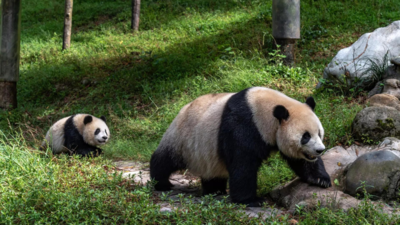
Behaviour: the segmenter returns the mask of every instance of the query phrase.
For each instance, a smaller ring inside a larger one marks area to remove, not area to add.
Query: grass
[[[29,223],[33,221],[75,223],[91,218],[93,223],[103,220],[107,223],[137,222],[141,219],[123,220],[136,214],[136,209],[154,219],[144,222],[168,221],[172,223],[181,223],[199,215],[197,223],[226,219],[220,215],[211,216],[198,207],[199,214],[178,212],[170,216],[155,214],[157,206],[152,202],[151,191],[146,187],[129,187],[116,175],[111,175],[113,170],[105,171],[103,165],[112,168],[109,160],[122,159],[148,161],[163,134],[181,107],[202,94],[222,92],[236,92],[251,86],[264,86],[279,90],[292,97],[302,101],[312,94],[317,102],[316,112],[324,126],[326,135],[324,142],[327,147],[352,144],[351,123],[355,115],[363,106],[365,94],[349,97],[329,88],[319,92],[313,90],[323,70],[338,50],[351,44],[362,35],[399,18],[396,9],[400,4],[395,0],[338,1],[318,0],[303,0],[301,6],[302,39],[297,42],[297,68],[287,68],[280,63],[280,57],[274,49],[271,33],[271,1],[249,0],[229,0],[223,1],[201,0],[151,0],[142,2],[140,32],[133,35],[130,29],[130,0],[105,1],[87,0],[74,3],[71,49],[61,52],[64,2],[45,0],[23,2],[22,7],[21,57],[20,78],[18,84],[18,108],[11,111],[0,111],[0,129],[4,134],[0,152],[1,160],[1,221],[7,223]],[[111,133],[111,142],[104,147],[105,153],[103,159],[89,160],[68,159],[63,157],[49,158],[36,151],[49,126],[59,119],[75,113],[88,113],[98,116],[103,115],[107,117]],[[278,156],[273,156],[261,169],[259,175],[259,192],[262,196],[276,186],[291,179],[295,176]],[[302,219],[311,223],[307,216],[327,216],[326,224],[338,221],[353,221],[354,216],[318,210],[317,214],[308,214]],[[216,210],[231,210],[232,205],[217,203]],[[66,211],[62,216],[57,211],[57,203]],[[239,216],[229,214],[233,222],[239,221]],[[83,177],[75,176],[80,170],[85,172]],[[132,193],[134,201],[125,199]],[[97,202],[111,202],[116,204],[101,204]],[[102,212],[112,212],[103,217]],[[12,196],[19,193],[21,198]],[[44,216],[51,212],[52,216]]]

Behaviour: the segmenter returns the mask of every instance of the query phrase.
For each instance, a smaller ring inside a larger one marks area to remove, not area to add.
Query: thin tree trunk
[[[63,46],[62,50],[68,49],[70,46],[71,35],[72,23],[72,18],[73,4],[73,0],[65,0],[65,10],[64,23],[64,27]]]
[[[20,51],[20,42],[21,0],[1,0],[0,19],[0,94],[0,108],[7,109],[17,108],[17,89],[16,89],[19,73]]]
[[[132,0],[132,22],[131,27],[134,31],[138,31],[139,27],[140,15],[140,0]]]
[[[9,82],[4,81],[0,82],[0,108],[7,109],[17,108],[17,97],[16,92],[17,94],[16,82]]]

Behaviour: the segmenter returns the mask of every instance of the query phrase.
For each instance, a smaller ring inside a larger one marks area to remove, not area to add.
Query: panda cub
[[[42,144],[41,148],[45,149],[49,146],[52,150],[54,154],[58,154],[64,152],[71,154],[77,154],[83,156],[88,156],[92,154],[95,156],[102,154],[102,150],[96,146],[105,144],[110,139],[110,132],[108,127],[106,124],[106,120],[104,116],[98,118],[88,114],[77,114],[61,119],[51,126],[46,135],[45,141]]]
[[[205,95],[184,106],[165,133],[157,149],[152,155],[150,163],[150,175],[156,182],[155,189],[161,191],[170,190],[173,185],[169,182],[169,176],[175,171],[182,169],[188,169],[194,174],[200,176],[203,194],[218,193],[226,193],[227,183],[229,177],[230,196],[233,202],[246,204],[250,206],[259,206],[262,200],[256,197],[257,181],[257,172],[263,160],[269,157],[271,151],[278,150],[294,172],[303,180],[308,183],[326,188],[331,186],[331,182],[320,156],[325,149],[323,142],[324,130],[314,111],[316,104],[312,97],[307,98],[306,102],[302,103],[272,89],[260,87],[252,87],[237,93],[226,93]]]

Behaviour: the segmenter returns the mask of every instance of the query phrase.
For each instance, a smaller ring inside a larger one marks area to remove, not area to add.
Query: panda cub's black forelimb
[[[86,148],[82,147],[79,148],[74,151],[74,154],[77,154],[82,156],[83,157],[93,157],[100,156],[102,153],[102,149],[93,147],[94,146],[86,146]]]

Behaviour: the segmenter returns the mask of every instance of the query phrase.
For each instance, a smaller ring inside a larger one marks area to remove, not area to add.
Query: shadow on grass
[[[217,61],[224,60],[233,60],[235,52],[246,52],[246,49],[262,48],[262,36],[264,31],[270,28],[266,25],[254,18],[240,23],[234,23],[228,28],[215,35],[197,39],[191,42],[177,44],[156,53],[152,53],[150,48],[148,52],[132,52],[114,58],[96,59],[97,61],[90,59],[86,60],[70,58],[59,64],[45,65],[28,70],[21,75],[18,100],[20,105],[29,105],[33,107],[40,107],[58,102],[62,105],[70,103],[72,99],[79,99],[87,105],[109,104],[114,105],[118,99],[130,99],[148,92],[159,94],[154,100],[165,100],[165,94],[171,94],[175,89],[180,88],[180,81],[200,74],[206,77],[214,77],[219,68]],[[155,86],[162,89],[154,90]]]
[[[140,30],[151,30],[159,27],[164,24],[168,24],[170,21],[179,20],[192,13],[218,12],[222,13],[237,7],[244,7],[252,4],[252,0],[245,1],[223,0],[225,1],[205,0],[151,0],[147,1],[142,1],[141,8],[141,19]],[[32,40],[47,40],[52,37],[55,33],[62,34],[63,24],[64,2],[57,2],[46,0],[39,0],[35,2],[22,4],[22,40],[28,42]],[[86,0],[74,4],[73,11],[73,33],[94,30],[98,30],[100,25],[109,21],[116,25],[121,22],[130,23],[131,15],[131,0],[116,0],[111,2],[95,0]],[[74,42],[74,33],[72,36]]]

